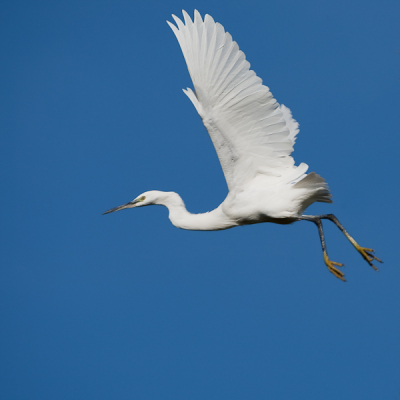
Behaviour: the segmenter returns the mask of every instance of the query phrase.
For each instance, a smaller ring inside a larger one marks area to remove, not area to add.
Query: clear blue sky
[[[0,2],[1,155],[0,398],[9,400],[168,399],[400,399],[399,147],[400,143],[400,2],[396,1],[188,1],[89,1],[14,1]],[[261,224],[219,232],[187,232],[171,226],[164,207],[150,207],[101,216],[106,209],[125,203],[148,189],[178,191],[192,213],[214,209],[228,193],[215,151],[196,111],[180,89],[192,85],[178,44],[166,21],[172,13],[181,16],[181,8],[208,13],[226,27],[278,101],[290,107],[301,128],[294,152],[296,163],[305,162],[328,181],[334,197],[333,205],[313,204],[308,213],[335,213],[360,244],[374,248],[385,262],[378,273],[373,271],[333,225],[325,222],[328,250],[332,260],[346,263],[347,284],[336,279],[324,266],[316,227],[306,221],[287,226]]]

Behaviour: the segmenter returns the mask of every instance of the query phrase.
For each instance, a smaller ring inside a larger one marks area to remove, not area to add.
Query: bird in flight
[[[184,92],[189,98],[202,119],[216,150],[230,192],[222,204],[214,210],[206,213],[194,214],[188,212],[181,197],[176,192],[146,191],[128,203],[109,210],[105,214],[124,209],[153,205],[162,205],[168,208],[170,221],[178,228],[189,230],[222,230],[238,226],[266,222],[288,224],[302,220],[311,221],[317,225],[322,247],[324,261],[330,272],[345,282],[344,273],[338,268],[344,265],[328,258],[321,219],[327,219],[335,224],[372,268],[377,269],[373,261],[383,262],[373,254],[373,249],[361,247],[348,233],[333,214],[319,215],[302,215],[306,208],[315,202],[332,203],[331,195],[325,180],[314,172],[306,174],[308,167],[305,163],[295,166],[291,154],[300,126],[292,117],[291,111],[274,99],[269,89],[250,67],[249,62],[229,33],[209,15],[205,15],[204,21],[196,9],[193,22],[187,13],[183,10],[184,22],[173,15],[176,26],[167,21],[179,42],[195,89],[187,88]]]

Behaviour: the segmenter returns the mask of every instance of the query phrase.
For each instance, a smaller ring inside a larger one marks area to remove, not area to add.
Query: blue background
[[[1,87],[1,183],[0,352],[0,398],[12,399],[400,399],[400,334],[399,203],[400,3],[396,1],[173,1],[15,1],[0,3]],[[190,212],[205,212],[218,206],[228,192],[216,153],[196,111],[181,89],[192,85],[178,43],[165,21],[172,13],[181,16],[181,9],[210,14],[228,30],[279,102],[289,106],[301,127],[294,154],[296,163],[305,162],[329,182],[335,204],[315,204],[307,213],[334,213],[361,245],[373,247],[385,262],[378,273],[372,270],[330,221],[324,223],[331,259],[345,263],[346,284],[333,277],[324,265],[316,226],[306,221],[287,226],[263,224],[218,232],[188,232],[171,226],[164,207],[150,207],[102,216],[103,211],[131,200],[148,189],[171,190],[180,193]]]

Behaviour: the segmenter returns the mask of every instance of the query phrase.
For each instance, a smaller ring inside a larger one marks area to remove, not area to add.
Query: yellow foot
[[[343,281],[346,281],[344,277],[345,276],[343,272],[342,272],[333,266],[335,265],[341,267],[345,266],[343,265],[345,264],[335,262],[330,260],[328,257],[328,256],[324,251],[324,260],[330,272],[334,274],[335,276]]]
[[[355,246],[357,250],[368,263],[371,267],[377,271],[378,271],[378,268],[374,265],[372,263],[373,260],[375,260],[381,263],[383,263],[383,261],[378,258],[373,254],[374,250],[373,249],[365,248],[362,247],[358,245],[356,246]]]

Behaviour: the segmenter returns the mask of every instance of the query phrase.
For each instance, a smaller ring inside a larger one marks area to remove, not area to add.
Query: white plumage
[[[306,207],[315,201],[331,202],[330,195],[324,180],[315,174],[300,186],[294,185],[305,177],[308,166],[302,162],[297,168],[291,155],[299,125],[292,117],[290,110],[276,101],[269,90],[255,73],[237,44],[219,23],[215,23],[211,16],[206,15],[203,21],[199,13],[195,11],[194,21],[183,11],[185,24],[177,17],[173,16],[178,27],[168,22],[179,42],[194,86],[195,92],[188,88],[185,92],[194,105],[209,133],[218,155],[230,192],[223,205],[223,211],[233,219],[238,220],[242,223],[260,222],[272,218],[299,217]],[[250,189],[253,195],[250,202],[248,197]]]
[[[262,85],[262,80],[250,69],[250,65],[237,44],[219,23],[215,23],[211,16],[206,15],[203,22],[199,13],[195,11],[194,23],[184,10],[185,26],[177,16],[173,17],[179,29],[168,22],[179,42],[193,82],[195,93],[189,88],[184,90],[196,108],[210,134],[220,160],[230,190],[239,185],[249,181],[258,174],[269,176],[270,184],[276,184],[284,180],[293,181],[301,178],[308,167],[304,164],[296,168],[291,154],[298,129],[298,124],[292,117],[289,109],[279,105],[272,95],[268,87]]]
[[[167,21],[179,41],[195,90],[188,88],[184,91],[191,101],[202,119],[217,152],[229,190],[228,196],[218,208],[208,213],[200,214],[189,213],[179,195],[173,192],[150,191],[142,194],[127,204],[111,209],[107,213],[123,209],[160,203],[168,208],[170,221],[179,228],[195,230],[219,230],[241,225],[268,222],[286,224],[305,219],[316,223],[319,230],[325,261],[330,271],[344,281],[344,274],[333,266],[343,265],[329,260],[325,247],[321,219],[330,219],[337,225],[371,266],[374,259],[381,261],[371,254],[372,250],[360,247],[348,234],[333,215],[313,216],[302,216],[303,211],[314,202],[331,202],[331,195],[324,179],[315,173],[306,174],[308,167],[305,163],[295,166],[291,154],[300,126],[293,118],[289,109],[275,100],[268,88],[250,67],[249,63],[237,44],[219,23],[215,23],[211,16],[205,15],[204,22],[197,10],[194,14],[194,22],[184,10],[184,22],[173,15],[176,26]]]

